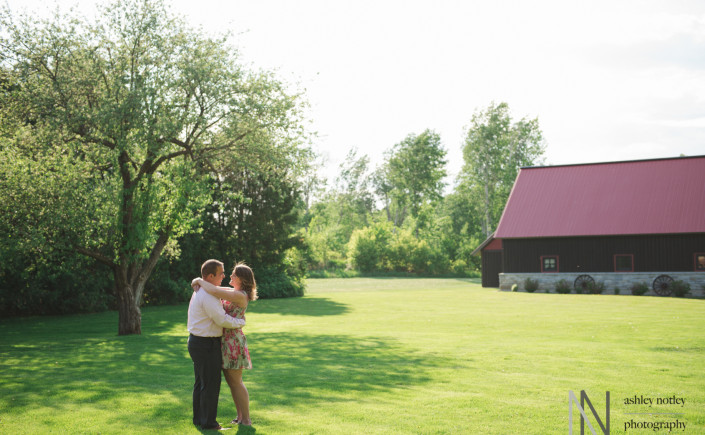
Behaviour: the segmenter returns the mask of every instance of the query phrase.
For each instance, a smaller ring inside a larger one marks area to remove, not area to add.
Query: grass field
[[[569,391],[586,391],[601,419],[605,421],[605,392],[609,390],[611,433],[624,433],[625,422],[685,422],[675,433],[705,434],[705,300],[625,296],[510,293],[481,288],[475,279],[354,278],[309,280],[309,291],[305,298],[255,301],[248,311],[246,328],[254,369],[244,374],[250,394],[253,429],[235,428],[225,433],[290,434],[416,434],[568,434]],[[143,309],[143,335],[118,337],[116,312],[64,317],[41,317],[0,320],[0,433],[199,433],[190,423],[193,373],[186,347],[186,305]],[[219,403],[219,421],[226,426],[236,413],[224,381]],[[685,398],[685,404],[625,404],[625,399],[636,398]],[[634,435],[666,432],[633,427],[625,432]],[[579,433],[579,413],[573,406],[574,433]]]

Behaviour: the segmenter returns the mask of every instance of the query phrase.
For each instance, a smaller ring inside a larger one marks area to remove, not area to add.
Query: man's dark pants
[[[188,350],[194,365],[195,382],[193,392],[193,424],[207,429],[219,427],[216,418],[218,401],[221,383],[221,374],[222,362],[220,337],[201,337],[190,334],[188,341]]]

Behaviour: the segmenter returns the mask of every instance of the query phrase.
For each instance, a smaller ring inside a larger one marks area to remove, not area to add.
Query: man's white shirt
[[[242,328],[245,324],[245,320],[235,318],[225,313],[221,303],[220,299],[208,293],[204,289],[194,292],[191,298],[188,311],[188,321],[187,325],[189,333],[196,336],[207,337],[218,337],[222,336],[223,328],[233,329]]]

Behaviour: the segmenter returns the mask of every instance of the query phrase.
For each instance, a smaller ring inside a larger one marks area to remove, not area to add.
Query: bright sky
[[[509,103],[514,119],[538,117],[547,145],[546,160],[550,165],[705,154],[705,1],[693,0],[592,0],[588,1],[546,0],[517,1],[381,0],[279,0],[172,0],[173,11],[209,31],[233,29],[244,61],[257,68],[275,69],[282,80],[304,87],[311,107],[312,128],[320,134],[314,148],[327,159],[326,175],[332,178],[351,147],[370,156],[373,166],[382,162],[383,153],[411,133],[418,134],[429,127],[439,133],[448,152],[450,184],[462,165],[463,131],[476,111],[485,109],[492,101]],[[43,13],[51,9],[45,0],[8,0],[11,9],[25,8]],[[61,9],[74,5],[90,16],[94,1],[61,1]]]

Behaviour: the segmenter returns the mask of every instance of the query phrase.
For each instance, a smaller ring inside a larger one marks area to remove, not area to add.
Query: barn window
[[[558,256],[541,256],[541,262],[542,272],[559,272],[559,265]]]
[[[633,263],[633,254],[619,254],[614,256],[614,262],[615,272],[634,272]]]
[[[694,256],[695,267],[695,271],[700,271],[705,272],[705,253],[695,253]]]

